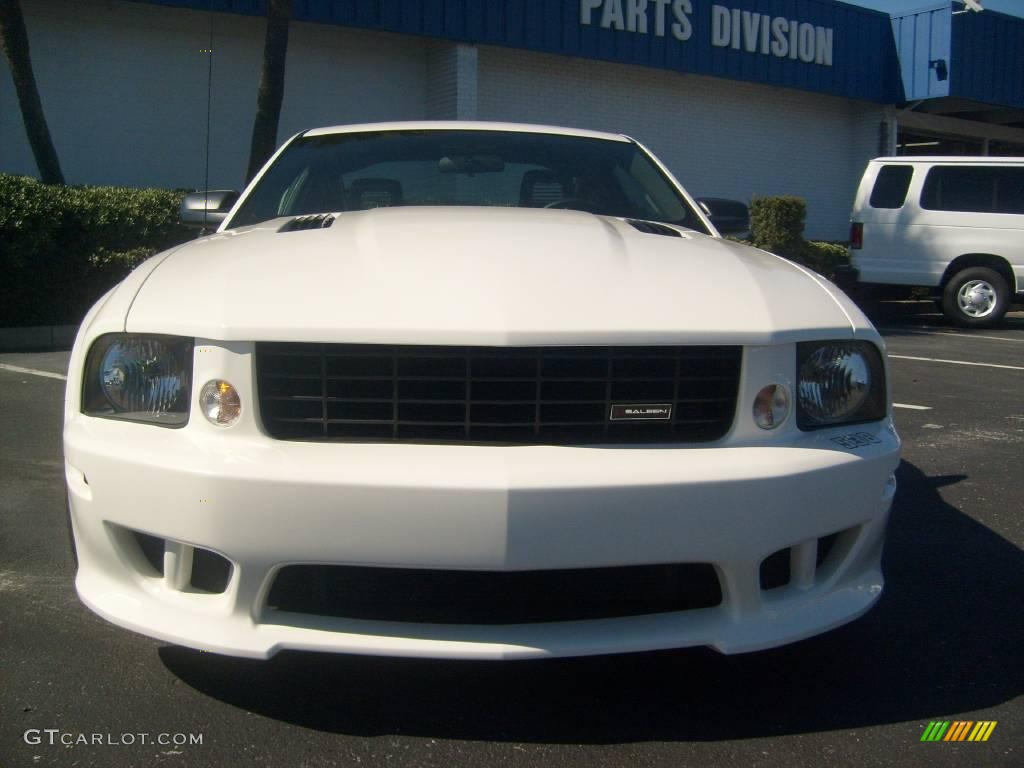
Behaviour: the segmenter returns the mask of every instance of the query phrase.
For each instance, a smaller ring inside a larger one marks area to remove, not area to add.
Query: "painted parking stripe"
[[[897,408],[913,410],[920,410],[922,411],[931,410],[932,408],[928,406],[917,405],[898,403],[893,403],[893,407]]]
[[[935,335],[942,335],[953,336],[968,339],[981,339],[1005,341],[1011,342],[1024,343],[1024,338],[1017,338],[999,337],[967,333],[945,332],[935,332]]]
[[[1024,371],[1024,367],[1007,365],[955,360],[940,359],[925,357],[910,356],[887,354],[888,358],[895,359],[953,364],[1011,370]]]
[[[922,335],[943,335],[968,339],[980,339],[1004,341],[1020,343],[1024,343],[1024,338],[1018,338],[1000,337],[970,333],[962,333],[951,331],[941,331],[925,330],[926,326],[918,329],[891,327],[886,327],[877,329],[883,333]]]
[[[3,370],[15,373],[26,374],[65,381],[67,380],[67,376],[62,374],[17,366],[3,363],[0,363],[0,370]]]

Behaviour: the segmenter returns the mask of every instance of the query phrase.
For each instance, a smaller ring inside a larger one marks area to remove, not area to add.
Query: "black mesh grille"
[[[669,564],[585,569],[508,572],[461,571],[314,565],[288,566],[278,571],[268,597],[267,607],[288,612],[357,619],[444,624],[511,624],[565,621],[629,616],[712,607],[721,603],[722,592],[712,564]]]
[[[262,421],[269,435],[279,439],[386,440],[567,444],[653,442],[707,442],[723,437],[733,422],[742,348],[730,346],[658,347],[554,347],[532,348],[450,347],[258,343],[255,350]]]

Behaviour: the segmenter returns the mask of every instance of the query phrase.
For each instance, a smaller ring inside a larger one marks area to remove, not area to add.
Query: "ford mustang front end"
[[[500,659],[596,654],[703,645],[731,654],[782,645],[842,625],[868,611],[883,590],[880,560],[900,446],[892,422],[882,340],[861,313],[828,281],[776,256],[723,240],[674,179],[641,147],[625,137],[540,127],[425,123],[319,129],[293,138],[245,192],[216,233],[150,259],[96,305],[83,323],[72,355],[64,430],[67,484],[78,559],[77,591],[88,607],[117,624],[166,641],[220,653],[263,658],[285,649],[392,655]]]

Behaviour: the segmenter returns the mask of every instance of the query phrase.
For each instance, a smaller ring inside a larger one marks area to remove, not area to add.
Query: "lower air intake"
[[[407,569],[344,566],[298,565],[283,567],[277,574],[268,598],[268,608],[287,612],[358,619],[418,623],[486,625],[552,622],[620,617],[707,608],[721,604],[722,595],[716,572],[711,564],[673,564],[586,569],[502,572]]]

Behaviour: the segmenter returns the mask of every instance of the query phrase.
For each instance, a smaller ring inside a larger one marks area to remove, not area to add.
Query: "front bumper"
[[[877,441],[854,449],[843,448],[822,432],[803,435],[789,447],[612,448],[282,443],[257,434],[188,427],[179,431],[76,416],[65,427],[66,474],[80,566],[75,586],[82,600],[98,614],[119,625],[174,643],[232,655],[267,658],[284,649],[408,656],[499,659],[599,654],[707,644],[724,653],[752,651],[799,640],[848,622],[868,610],[882,592],[880,558],[900,442],[888,423],[856,427]],[[283,565],[312,563],[490,571],[586,568],[663,563],[712,563],[724,595],[718,607],[619,618],[508,625],[446,625],[360,620],[273,611],[265,603],[274,576]],[[141,557],[130,530],[217,552],[232,562],[231,576],[223,593],[210,595],[191,588],[172,564],[161,578]],[[758,569],[768,555],[789,547],[793,580],[783,588],[762,590]],[[839,543],[824,565],[815,564],[816,540],[841,531]]]

